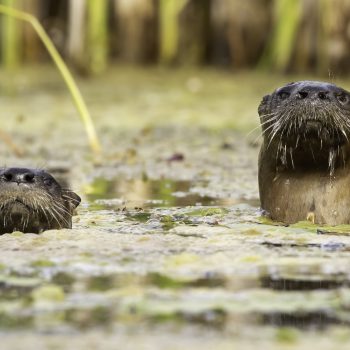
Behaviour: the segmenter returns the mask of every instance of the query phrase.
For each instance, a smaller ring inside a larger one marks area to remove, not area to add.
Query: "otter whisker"
[[[262,131],[262,134],[265,135],[267,131],[270,131],[268,130],[272,128],[276,125],[273,124],[269,126]]]
[[[329,151],[329,158],[328,162],[329,166],[330,176],[332,176],[334,175],[335,163],[335,157],[336,159],[335,152],[335,151],[332,147]]]
[[[289,151],[292,165],[293,170],[294,169],[295,169],[293,157],[293,148],[291,147],[290,146]]]
[[[58,214],[52,209],[54,208],[50,208],[48,209],[47,210],[47,214],[51,216],[54,220],[55,221],[57,222],[58,226],[58,228],[62,228],[61,221],[59,219],[59,214],[58,217],[56,215]]]
[[[246,134],[246,137],[248,137],[255,131],[265,125],[272,122],[272,121],[276,120],[276,117],[270,119],[265,121],[251,130]],[[262,133],[264,133],[264,130],[262,130]]]
[[[57,210],[61,212],[61,214],[69,214],[70,216],[71,212],[64,207],[62,206],[60,206],[56,204],[54,206]]]

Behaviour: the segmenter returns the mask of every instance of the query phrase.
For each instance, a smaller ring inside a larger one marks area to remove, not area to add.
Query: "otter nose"
[[[329,91],[325,90],[313,89],[303,89],[297,92],[297,97],[300,99],[307,99],[305,98],[312,99],[317,99],[324,100],[328,99]]]
[[[10,182],[25,183],[29,183],[33,182],[35,175],[34,173],[27,169],[22,169],[10,168],[12,169],[8,169],[3,173],[3,177],[5,181]]]

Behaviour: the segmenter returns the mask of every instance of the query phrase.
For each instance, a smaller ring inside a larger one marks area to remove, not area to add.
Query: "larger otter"
[[[70,190],[62,189],[58,183],[50,174],[43,170],[22,168],[5,168],[0,170],[0,234],[9,233],[18,230],[27,233],[38,233],[50,229],[71,228],[73,211],[77,207],[80,202],[80,197]]]
[[[350,224],[350,93],[334,84],[314,81],[302,81],[288,84],[276,90],[270,95],[264,97],[259,107],[259,112],[263,135],[263,142],[260,153],[259,162],[259,186],[261,206],[268,214],[274,220],[290,223],[308,219],[316,223],[329,225]]]

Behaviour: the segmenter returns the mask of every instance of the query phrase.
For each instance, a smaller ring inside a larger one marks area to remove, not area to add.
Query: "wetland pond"
[[[127,67],[115,69],[103,77],[79,81],[96,123],[105,151],[99,158],[92,158],[76,113],[61,81],[53,70],[42,67],[10,76],[4,73],[1,83],[2,129],[10,134],[24,152],[24,157],[16,158],[4,144],[0,145],[4,165],[43,167],[82,196],[83,200],[74,219],[72,230],[48,231],[38,235],[15,232],[0,236],[0,329],[3,348],[10,349],[177,349],[249,349],[258,346],[265,349],[297,348],[346,349],[350,340],[350,227],[332,229],[300,223],[288,227],[271,222],[260,216],[257,183],[258,130],[247,136],[250,130],[258,125],[256,109],[262,95],[287,82],[283,77],[244,73],[237,74],[218,71],[170,71],[154,68],[143,70]],[[340,82],[345,88],[350,82]]]

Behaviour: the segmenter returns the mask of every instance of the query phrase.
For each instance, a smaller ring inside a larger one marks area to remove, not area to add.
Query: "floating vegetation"
[[[106,150],[97,163],[93,162],[78,131],[80,124],[67,113],[65,125],[55,118],[70,108],[57,78],[44,67],[33,75],[51,83],[38,97],[37,90],[41,83],[25,82],[14,104],[11,96],[2,96],[5,130],[15,130],[20,142],[28,142],[28,162],[36,164],[45,159],[47,168],[66,169],[60,172],[66,182],[84,197],[71,230],[47,231],[37,235],[17,232],[0,236],[0,326],[3,347],[16,349],[19,345],[43,344],[42,348],[89,348],[93,342],[112,347],[116,344],[128,344],[131,333],[138,348],[170,348],[177,344],[183,348],[219,349],[250,348],[252,343],[270,349],[288,346],[308,349],[315,346],[341,349],[347,346],[349,337],[349,299],[350,240],[347,227],[330,228],[303,222],[290,226],[260,217],[256,176],[257,148],[251,146],[244,133],[255,116],[255,106],[247,100],[259,101],[262,90],[277,77],[265,76],[264,83],[247,74],[232,79],[222,72],[206,71],[163,73],[152,67],[147,71],[124,68],[110,74],[103,85],[86,81],[86,94],[98,116],[99,127],[103,131]],[[202,91],[189,96],[186,83],[190,74],[203,82]],[[37,111],[36,119],[26,112],[19,124],[15,117],[22,106]],[[200,111],[196,117],[187,117],[185,105]],[[232,120],[232,110],[244,117],[241,125]],[[184,154],[183,160],[168,162],[169,155]],[[136,100],[125,91],[129,83],[134,94],[140,97]],[[41,103],[53,106],[49,116]],[[223,140],[233,147],[222,149]],[[259,96],[250,91],[254,83]],[[232,91],[240,98],[232,99]],[[111,106],[108,100],[119,101]],[[189,127],[195,121],[196,128]]]
[[[222,216],[228,213],[228,210],[224,208],[203,208],[205,209],[200,209],[188,212],[187,215],[192,216],[211,216],[215,215]]]

